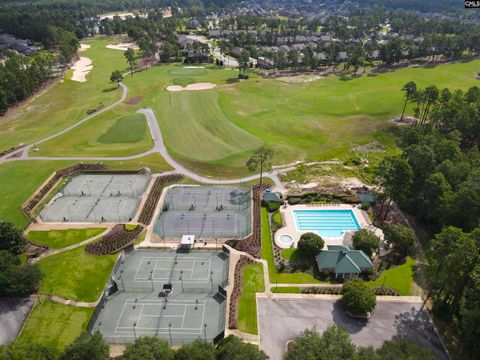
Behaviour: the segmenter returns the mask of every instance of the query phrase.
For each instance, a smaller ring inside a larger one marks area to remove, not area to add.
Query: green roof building
[[[345,246],[339,246],[334,245],[326,247],[328,250],[321,251],[316,257],[317,266],[321,272],[333,272],[337,278],[350,278],[357,277],[362,272],[371,269],[373,265],[369,257],[361,250],[352,250]]]

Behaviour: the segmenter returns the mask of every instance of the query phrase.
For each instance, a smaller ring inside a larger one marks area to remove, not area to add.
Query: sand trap
[[[82,52],[90,48],[92,46],[85,44],[80,44],[80,47],[78,51],[81,52]]]
[[[212,89],[216,87],[216,84],[210,83],[194,83],[196,84],[191,84],[184,87],[177,85],[172,85],[165,88],[169,91],[175,92],[184,91],[190,91],[205,90]]]
[[[186,66],[182,68],[186,69],[203,69],[206,67],[202,66]]]
[[[80,59],[76,62],[74,64],[70,69],[74,70],[71,80],[79,82],[85,82],[87,81],[86,76],[92,69],[93,68],[92,61],[90,58],[84,57],[80,57]]]
[[[317,75],[299,75],[297,76],[290,76],[280,77],[276,78],[277,80],[288,83],[307,83],[319,80],[323,78],[323,76]]]
[[[138,46],[133,43],[121,43],[113,45],[115,44],[106,45],[106,48],[116,50],[125,51],[129,48],[131,48],[134,50],[138,50],[139,48]]]

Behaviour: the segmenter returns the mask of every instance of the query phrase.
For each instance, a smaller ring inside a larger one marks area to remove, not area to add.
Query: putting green
[[[135,114],[126,116],[119,119],[109,128],[102,135],[98,137],[98,141],[105,144],[128,143],[132,143],[140,141],[145,137],[147,129],[146,121],[144,115],[140,114]]]
[[[169,74],[177,76],[190,76],[206,74],[208,71],[207,69],[200,67],[180,67],[169,71]]]

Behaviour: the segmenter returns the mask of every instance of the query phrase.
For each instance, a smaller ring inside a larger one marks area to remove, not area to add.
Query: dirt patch
[[[86,76],[92,69],[93,68],[92,61],[90,58],[84,57],[80,57],[80,59],[74,63],[74,65],[70,68],[74,71],[71,80],[79,82],[85,82],[87,81]]]
[[[375,141],[370,143],[362,145],[357,146],[351,149],[354,151],[366,153],[375,152],[384,152],[386,151],[385,146],[384,146],[377,141]]]
[[[139,103],[143,98],[142,96],[137,96],[130,98],[126,103],[126,104],[131,105],[135,105]]]
[[[394,118],[391,120],[393,124],[400,126],[411,125],[418,121],[420,120],[413,117],[403,117],[403,119],[402,119],[399,117],[396,118]]]
[[[207,90],[212,89],[216,87],[216,84],[210,83],[197,83],[193,84],[190,84],[185,87],[178,85],[172,85],[165,88],[169,91],[173,92],[186,91],[190,91]]]
[[[285,76],[276,78],[276,80],[278,80],[287,83],[301,84],[302,83],[308,83],[322,79],[325,77],[318,75],[300,75],[296,76]]]
[[[306,191],[317,192],[339,192],[346,191],[352,188],[365,186],[365,184],[359,179],[355,177],[344,178],[340,178],[333,176],[324,176],[315,178],[318,181],[313,181],[306,183],[301,183],[294,180],[288,182],[284,182],[286,188],[288,192],[293,193],[301,193]]]

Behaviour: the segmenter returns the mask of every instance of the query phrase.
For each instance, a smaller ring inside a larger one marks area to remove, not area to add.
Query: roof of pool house
[[[281,202],[281,195],[278,193],[272,192],[268,189],[266,190],[265,190],[263,194],[263,198],[264,202],[268,203],[269,202]]]
[[[362,250],[352,250],[345,246],[332,245],[327,247],[328,250],[321,251],[316,257],[317,265],[320,271],[331,271],[337,274],[358,274],[373,267],[372,263],[368,256]]]

